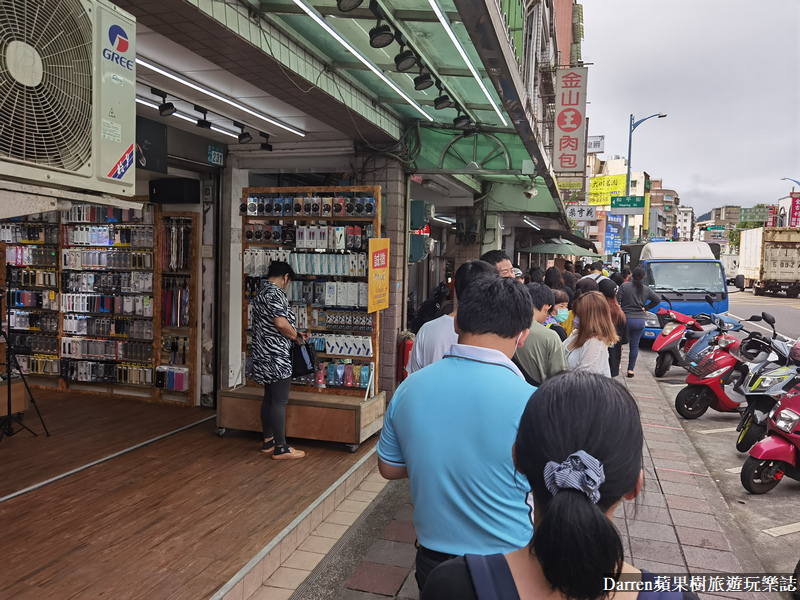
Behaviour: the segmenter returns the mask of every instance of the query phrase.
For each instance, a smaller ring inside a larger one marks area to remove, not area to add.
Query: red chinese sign
[[[777,212],[777,207],[774,205],[770,205],[768,208],[768,218],[766,226],[769,227],[775,227],[775,223]]]
[[[800,193],[792,192],[791,197],[792,201],[791,206],[789,222],[789,227],[800,227]]]
[[[586,113],[587,67],[577,67],[558,70],[556,76],[556,109],[554,155],[554,170],[561,173],[570,172],[583,172],[585,163]]]

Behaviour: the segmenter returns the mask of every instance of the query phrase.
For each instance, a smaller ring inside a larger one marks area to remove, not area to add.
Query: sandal
[[[634,376],[634,372],[632,370],[628,370],[627,373],[627,377],[629,378],[633,378]]]

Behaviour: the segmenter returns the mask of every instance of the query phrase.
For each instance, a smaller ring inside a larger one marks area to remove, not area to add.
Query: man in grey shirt
[[[557,333],[543,325],[554,303],[554,297],[551,289],[543,284],[531,283],[526,286],[533,300],[534,314],[529,334],[522,347],[518,348],[514,357],[514,361],[523,373],[528,383],[538,386],[548,378],[559,372],[568,368],[566,358],[561,340]]]

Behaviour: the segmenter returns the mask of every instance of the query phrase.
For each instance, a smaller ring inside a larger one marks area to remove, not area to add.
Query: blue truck
[[[710,312],[709,300],[713,303],[713,313],[725,313],[729,309],[727,282],[723,264],[719,259],[720,251],[719,244],[710,244],[706,242],[653,242],[645,244],[633,244],[620,248],[629,253],[631,269],[641,266],[645,271],[645,283],[662,298],[667,298],[652,312],[646,313],[645,329],[643,339],[655,340],[665,323],[656,313],[661,308],[670,309],[670,303],[675,311],[689,315]]]

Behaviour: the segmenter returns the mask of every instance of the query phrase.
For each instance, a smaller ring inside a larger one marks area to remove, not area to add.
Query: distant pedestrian
[[[570,289],[574,295],[575,290],[575,286],[578,279],[573,272],[566,271],[562,273],[562,279],[564,283],[564,287]]]
[[[620,272],[613,272],[609,277],[610,280],[614,282],[617,287],[621,286],[624,282],[624,278]]]
[[[605,297],[598,291],[592,291],[581,295],[574,303],[574,307],[579,324],[563,344],[567,355],[567,361],[571,369],[577,369],[586,370],[610,377],[610,371],[607,348],[611,344],[617,342],[618,338]]]
[[[621,270],[621,274],[623,278],[623,281],[626,282],[630,281],[631,273],[631,269],[630,269],[626,267]]]
[[[484,261],[476,260],[463,263],[456,272],[454,279],[454,309],[451,313],[425,323],[416,335],[409,359],[407,370],[409,375],[436,361],[440,360],[453,344],[458,344],[458,335],[455,330],[455,320],[458,310],[458,300],[471,282],[481,276],[498,276],[497,269]]]
[[[500,277],[504,277],[511,278],[515,277],[511,260],[506,253],[501,250],[492,250],[481,255],[480,260],[488,263],[496,267]]]
[[[521,283],[525,284],[525,279],[526,279],[525,275],[521,269],[517,266],[514,266],[513,269],[514,278]]]
[[[547,319],[544,321],[544,326],[556,332],[562,343],[568,336],[562,324],[569,318],[569,297],[564,289],[559,290],[553,290],[554,304]]]
[[[575,267],[573,262],[568,260],[564,262],[564,271],[574,273],[575,271]]]
[[[553,290],[564,290],[571,299],[574,295],[573,291],[565,285],[562,273],[558,268],[554,266],[547,269],[545,273],[544,284],[551,288]]]
[[[495,597],[505,600],[564,599],[668,600],[699,600],[695,592],[607,592],[606,580],[637,582],[643,589],[658,590],[656,575],[636,568],[625,562],[623,542],[612,521],[623,500],[634,500],[641,491],[643,483],[643,434],[640,414],[632,395],[620,383],[593,374],[569,372],[549,379],[531,398],[520,422],[515,445],[515,464],[518,472],[526,476],[532,488],[534,534],[529,543],[514,552],[489,556],[469,556],[448,561],[432,573],[420,600],[477,600],[484,597],[478,590],[480,582],[497,591]]]
[[[541,266],[535,266],[529,270],[530,283],[543,283],[544,276],[545,272]]]
[[[380,473],[387,479],[409,478],[414,511],[413,525],[417,536],[416,577],[420,589],[424,588],[428,573],[444,560],[469,553],[509,552],[527,543],[533,533],[525,497],[529,488],[524,478],[515,473],[510,445],[515,436],[524,407],[535,388],[527,383],[511,358],[527,338],[533,317],[533,307],[530,295],[523,285],[512,279],[495,277],[481,277],[471,282],[460,298],[456,320],[459,343],[452,346],[443,359],[415,373],[399,386],[387,408],[377,449]]]
[[[555,374],[567,369],[566,359],[561,339],[558,334],[544,325],[555,302],[552,290],[544,284],[530,283],[527,287],[533,302],[533,321],[530,327],[530,333],[527,337],[522,347],[518,348],[513,359],[522,372],[527,382],[536,386]]]
[[[607,278],[604,272],[604,266],[602,261],[596,261],[589,266],[589,274],[585,276],[597,282]]]
[[[632,280],[623,284],[620,288],[618,295],[619,303],[626,317],[629,336],[629,355],[627,377],[634,377],[634,370],[638,354],[638,348],[645,326],[645,313],[656,307],[660,302],[659,296],[642,282],[646,273],[640,266],[632,271]]]
[[[619,369],[621,361],[622,346],[630,341],[626,323],[626,317],[618,303],[617,296],[618,289],[616,284],[610,279],[599,282],[599,291],[603,294],[607,301],[616,330],[619,337],[619,341],[609,346],[608,351],[611,377],[617,377],[619,374]]]

